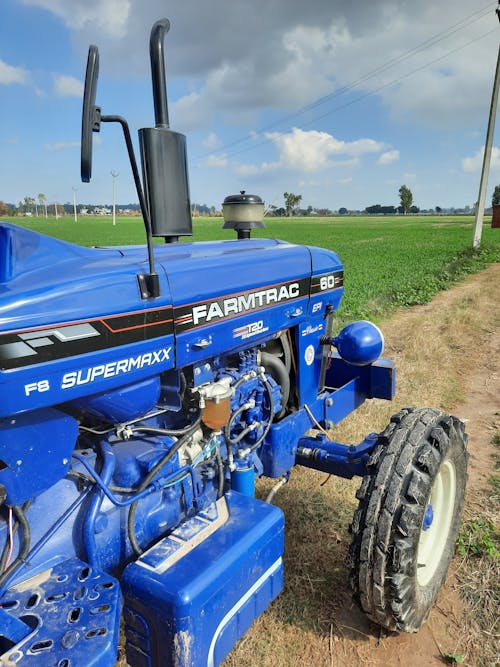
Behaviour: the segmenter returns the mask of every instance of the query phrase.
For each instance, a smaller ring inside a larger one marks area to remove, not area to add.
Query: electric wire
[[[400,82],[455,53],[480,40],[495,32],[498,32],[498,28],[486,32],[458,47],[398,77],[339,106],[337,106],[320,115],[316,116],[308,121],[302,123],[302,127],[307,127],[331,115],[336,112],[351,106],[375,94]],[[232,152],[228,152],[225,156],[229,158],[265,145],[272,142],[272,138],[265,138],[260,141],[255,143],[251,146]]]
[[[28,554],[19,565],[19,570],[26,566],[29,562],[33,560],[38,553],[59,529],[71,515],[83,502],[87,497],[92,489],[89,488],[79,496],[49,529],[42,537],[34,547],[30,550]],[[14,573],[8,575],[0,584],[0,597],[3,595],[4,589],[13,575]],[[24,506],[26,512],[26,502]]]
[[[292,113],[284,116],[239,139],[224,145],[220,149],[202,154],[198,157],[223,154],[226,159],[272,142],[272,138],[267,138],[235,151],[226,150],[249,140],[254,140],[255,136],[281,125],[300,116],[345,93],[350,91],[366,81],[417,54],[435,45],[476,21],[485,17],[490,13],[483,8],[475,12],[458,23],[426,40],[409,51],[388,61],[365,75],[329,94],[324,96]],[[302,125],[307,126],[318,121],[331,114],[375,94],[384,88],[394,85],[400,81],[465,48],[475,42],[498,30],[495,28],[438,57],[415,69],[351,101],[345,105],[338,106],[319,116],[316,116]],[[481,14],[468,23],[465,22],[481,12]]]
[[[30,549],[31,535],[30,527],[25,512],[21,506],[13,506],[12,509],[19,526],[20,538],[20,547],[18,555],[16,557],[0,576],[0,590],[3,586],[25,561]]]
[[[10,563],[10,561],[13,551],[14,538],[13,529],[13,512],[12,507],[9,507],[8,516],[8,532],[9,538],[8,543],[9,547],[7,551],[5,564],[1,568],[0,572],[5,572]]]
[[[0,556],[0,573],[2,573],[6,570],[6,566],[7,560],[11,557],[11,553],[9,556],[10,545],[9,540],[5,545]],[[19,527],[17,520],[13,525],[11,534],[12,538],[12,544],[14,541],[14,539]],[[28,500],[22,507],[23,511],[26,513],[30,506],[32,501]],[[13,508],[9,506],[9,516],[12,512],[13,515]],[[10,534],[10,528],[9,531]]]

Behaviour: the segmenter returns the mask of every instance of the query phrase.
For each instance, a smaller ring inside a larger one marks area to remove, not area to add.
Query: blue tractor
[[[115,662],[122,618],[128,663],[135,667],[208,667],[219,665],[236,642],[283,588],[284,519],[280,508],[254,497],[255,478],[275,477],[279,489],[297,464],[346,478],[361,476],[349,554],[354,597],[373,622],[391,630],[417,631],[427,617],[445,577],[452,556],[464,494],[467,458],[464,425],[456,418],[430,408],[408,408],[396,414],[382,434],[371,433],[355,446],[332,441],[329,430],[369,398],[392,399],[395,393],[394,363],[381,357],[384,339],[375,324],[355,321],[333,337],[333,320],[343,295],[343,265],[333,251],[250,236],[253,228],[263,227],[262,199],[244,192],[225,198],[225,226],[235,229],[235,240],[199,243],[177,242],[192,232],[184,136],[169,129],[163,46],[169,23],[163,19],[154,25],[149,39],[156,127],[139,129],[142,177],[136,163],[128,126],[121,116],[103,115],[95,102],[99,51],[91,45],[87,66],[82,128],[82,181],[91,180],[92,136],[105,122],[118,122],[123,128],[146,230],[146,247],[81,247],[2,222],[0,228],[0,665],[63,667],[112,666]],[[153,245],[153,237],[162,237],[166,243]]]

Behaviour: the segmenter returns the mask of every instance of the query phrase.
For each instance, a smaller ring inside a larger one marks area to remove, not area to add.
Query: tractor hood
[[[0,230],[0,398],[6,402],[1,414],[13,414],[17,407],[6,405],[16,399],[37,408],[44,403],[43,391],[25,389],[35,377],[42,377],[52,387],[51,375],[58,387],[64,386],[64,378],[84,368],[95,369],[92,387],[69,386],[60,401],[123,385],[125,380],[138,381],[158,372],[200,362],[219,353],[250,347],[272,334],[304,321],[310,309],[320,313],[328,305],[337,309],[342,295],[342,264],[332,251],[295,245],[282,241],[262,239],[155,245],[155,256],[161,294],[157,299],[141,299],[137,275],[147,272],[147,255],[144,246],[104,248],[85,248],[2,222]],[[15,381],[17,396],[6,389]]]

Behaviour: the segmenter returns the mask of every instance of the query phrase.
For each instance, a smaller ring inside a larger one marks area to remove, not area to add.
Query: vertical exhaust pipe
[[[170,28],[170,21],[165,18],[157,21],[153,26],[150,36],[150,55],[155,116],[155,128],[169,128],[168,103],[167,104],[166,85],[165,63],[164,48],[164,39]]]
[[[144,189],[151,220],[152,236],[163,237],[167,243],[177,242],[180,236],[192,235],[192,225],[186,150],[186,139],[184,135],[170,130],[169,125],[164,49],[165,36],[170,29],[170,22],[166,19],[161,19],[154,24],[150,37],[150,53],[155,119],[155,128],[143,128],[139,130]]]

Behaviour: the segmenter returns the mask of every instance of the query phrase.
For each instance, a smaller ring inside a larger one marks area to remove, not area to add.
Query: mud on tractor
[[[283,485],[297,464],[345,478],[361,477],[349,556],[354,597],[373,622],[391,630],[416,632],[428,616],[451,561],[465,488],[467,456],[464,426],[458,419],[431,408],[408,408],[395,415],[382,433],[371,433],[356,445],[331,441],[325,433],[368,399],[393,399],[395,392],[395,364],[382,357],[383,337],[378,328],[366,320],[352,323],[333,336],[333,319],[343,296],[343,265],[331,250],[250,236],[253,229],[263,226],[264,205],[260,197],[243,193],[225,198],[223,226],[235,229],[235,240],[191,243],[178,240],[192,233],[185,137],[169,128],[163,48],[169,22],[161,19],[153,26],[150,41],[155,127],[139,129],[142,177],[139,172],[127,122],[120,116],[103,114],[95,102],[99,60],[96,46],[89,49],[82,120],[82,181],[90,181],[92,168],[92,136],[104,123],[117,122],[122,126],[146,230],[145,247],[80,247],[5,222],[0,226],[0,665],[78,667],[114,665],[122,618],[128,663],[135,667],[201,667],[219,665],[234,645],[283,588],[284,517],[278,506],[255,498],[255,479],[266,475]]]

